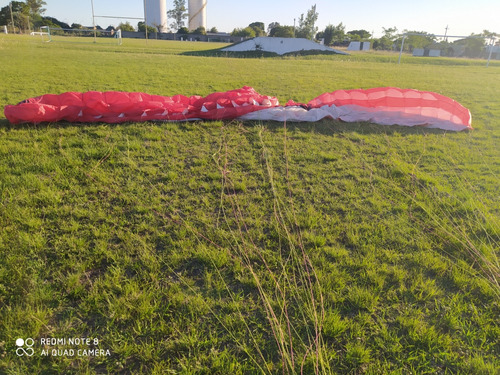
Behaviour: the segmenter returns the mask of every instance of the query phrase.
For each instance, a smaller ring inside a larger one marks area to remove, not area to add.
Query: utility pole
[[[12,9],[12,2],[9,3],[9,4],[11,19],[12,28],[13,30],[13,34],[15,34],[15,28],[13,16]]]
[[[448,24],[445,29],[445,32],[444,39],[447,43],[447,38]]]

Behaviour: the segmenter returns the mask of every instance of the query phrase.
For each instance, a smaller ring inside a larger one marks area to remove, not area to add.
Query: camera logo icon
[[[16,350],[16,354],[19,356],[23,356],[25,355],[30,357],[34,355],[34,350],[33,348],[34,344],[34,340],[31,338],[24,339],[20,338],[19,337],[16,341],[16,346],[17,346]]]

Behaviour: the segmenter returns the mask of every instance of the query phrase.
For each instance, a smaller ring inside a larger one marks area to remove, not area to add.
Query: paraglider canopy
[[[69,92],[57,95],[49,94],[25,100],[18,104],[5,107],[5,115],[12,124],[66,121],[73,122],[99,122],[114,123],[159,120],[163,121],[214,120],[240,119],[245,120],[311,121],[329,118],[350,122],[365,121],[383,125],[422,126],[457,131],[471,129],[471,116],[469,110],[448,97],[432,92],[385,87],[362,90],[341,90],[322,94],[307,103],[296,103],[290,100],[286,106],[280,106],[278,98],[259,94],[251,87],[246,86],[240,89],[213,93],[205,97],[176,95],[171,97],[138,93],[112,91],[108,92]]]

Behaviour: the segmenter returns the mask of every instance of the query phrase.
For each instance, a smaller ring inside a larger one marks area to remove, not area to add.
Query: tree
[[[263,22],[254,22],[248,25],[255,31],[256,36],[266,36],[265,25]]]
[[[128,22],[123,23],[122,21],[118,26],[118,29],[122,30],[120,31],[135,32],[135,28]]]
[[[26,0],[26,5],[29,11],[30,15],[42,15],[47,10],[42,7],[46,5],[46,2],[42,0]]]
[[[270,35],[271,35],[273,29],[276,27],[280,26],[280,23],[276,22],[271,22],[268,26],[267,30],[267,34]]]
[[[144,22],[140,21],[139,23],[138,21],[138,31],[140,32],[144,32],[146,31],[146,27]],[[147,32],[148,34],[152,34],[157,32],[157,28],[156,28],[152,26],[147,26]]]
[[[499,35],[498,33],[492,32],[488,30],[482,30],[484,31],[480,34],[483,36],[488,39],[495,38],[493,37],[498,37]]]
[[[342,24],[344,23],[340,23],[336,26],[332,25],[331,24],[326,27],[322,34],[324,34],[322,36],[324,39],[324,44],[328,46],[328,45],[332,45],[336,43],[341,43],[344,41],[345,37],[345,26]]]
[[[407,35],[405,42],[405,50],[411,52],[416,48],[423,49],[428,47],[436,42],[436,37],[433,35],[423,31],[412,31],[404,30],[404,34],[424,34],[422,35]],[[396,45],[401,46],[402,36],[395,40]]]
[[[46,11],[43,7],[47,3],[42,0],[26,0],[26,3],[23,8],[23,16],[26,20],[25,22],[30,30],[32,26],[37,27],[41,26],[42,14]]]
[[[323,34],[322,36],[324,39],[324,45],[328,46],[333,44],[333,39],[335,31],[335,26],[331,25],[326,26],[325,30],[321,33]]]
[[[199,27],[190,33],[195,34],[202,35],[206,35],[206,31],[205,27],[201,26]]]
[[[216,27],[212,27],[209,31],[211,33],[218,33],[218,29]]]
[[[473,34],[468,37],[464,39],[457,40],[452,44],[464,46],[464,55],[472,58],[476,57],[480,57],[485,45],[485,40],[484,35],[480,34]]]
[[[295,34],[294,31],[294,27],[292,26],[277,26],[272,29],[270,34],[268,35],[272,37],[293,38]]]
[[[42,24],[43,23],[49,22],[55,25],[57,25],[56,27],[62,28],[65,29],[69,29],[71,28],[70,25],[57,19],[53,17],[42,17],[41,20]]]
[[[362,29],[360,30],[352,30],[347,32],[347,34],[351,39],[352,40],[358,40],[360,41],[365,39],[369,39],[371,36],[371,34],[366,30]]]
[[[383,26],[384,37],[385,37],[390,40],[393,41],[397,38],[397,29],[396,27],[388,28],[384,28]]]
[[[252,38],[256,36],[254,29],[250,27],[245,27],[247,28],[241,29],[237,28],[232,31],[231,34],[233,36],[241,37]]]
[[[315,25],[319,15],[316,9],[316,5],[313,5],[309,11],[308,11],[306,16],[304,18],[304,14],[301,14],[298,23],[298,29],[295,36],[308,39],[313,39],[318,29]]]
[[[30,24],[29,15],[28,15],[24,12],[19,12],[15,14],[14,15],[14,24],[25,32],[30,29]]]
[[[12,1],[11,4],[4,7],[0,9],[0,25],[11,25],[11,19],[14,18],[14,24],[12,27],[22,28],[19,23],[20,23],[17,15],[24,13],[26,8],[26,4],[22,2],[18,1]],[[12,17],[10,16],[12,11]]]
[[[391,28],[383,28],[382,27],[384,34],[381,38],[377,39],[374,40],[373,44],[373,48],[379,50],[392,50],[394,45],[395,45],[395,41],[398,36],[397,34],[397,30],[396,26]]]
[[[171,10],[167,11],[167,16],[174,20],[170,25],[174,30],[178,30],[185,26],[184,21],[188,16],[185,0],[174,0],[173,7]]]
[[[0,11],[0,24],[5,25],[6,25],[11,22],[11,13],[10,6],[8,5],[6,6],[1,8]],[[17,1],[12,1],[11,3],[12,11],[13,13],[22,12],[25,5],[23,2]]]

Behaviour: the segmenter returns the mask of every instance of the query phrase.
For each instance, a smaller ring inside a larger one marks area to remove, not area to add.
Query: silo
[[[188,4],[189,10],[189,19],[188,26],[189,30],[195,30],[200,27],[204,27],[206,30],[206,18],[207,20],[206,14],[207,0],[189,0]]]
[[[157,28],[161,32],[167,32],[167,11],[166,0],[144,0],[144,5],[146,22],[148,26],[152,26]]]

